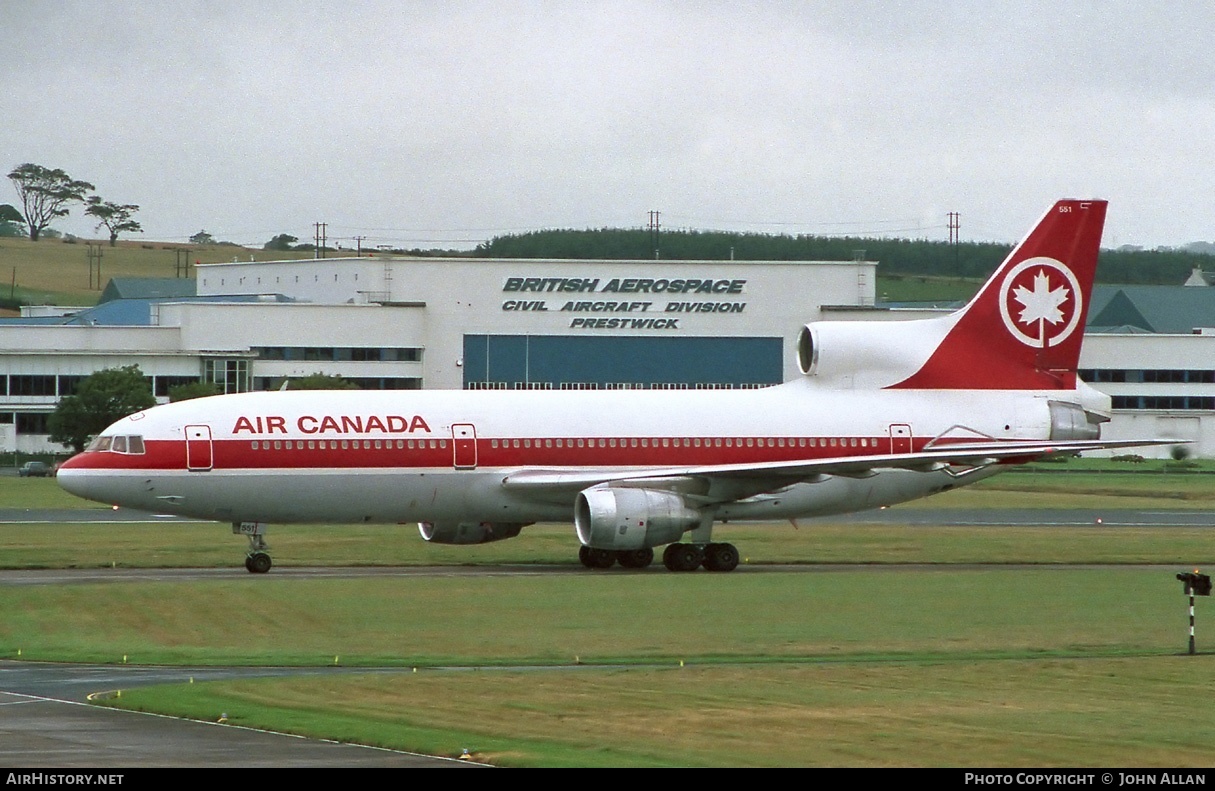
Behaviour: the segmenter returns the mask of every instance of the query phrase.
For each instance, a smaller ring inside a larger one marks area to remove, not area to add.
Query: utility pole
[[[651,245],[654,252],[654,257],[657,261],[660,257],[659,237],[660,231],[660,212],[652,209],[649,213],[649,228],[651,239]]]
[[[361,241],[367,237],[360,235],[354,237],[356,244],[356,256],[361,258]]]
[[[325,258],[324,248],[327,243],[327,223],[318,222],[314,223],[315,231],[315,251],[314,258]]]
[[[101,289],[101,261],[103,254],[100,244],[95,245],[87,242],[86,256],[88,263],[89,290],[94,289],[94,271],[96,274],[95,279],[97,291]]]
[[[190,264],[189,257],[191,251],[187,248],[175,248],[175,277],[180,278],[188,278],[190,275]]]
[[[959,262],[960,220],[960,213],[956,212],[948,212],[949,242],[954,251],[955,263],[955,274],[957,273]]]

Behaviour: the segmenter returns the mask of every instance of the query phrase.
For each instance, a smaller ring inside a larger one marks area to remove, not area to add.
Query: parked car
[[[30,461],[25,463],[19,468],[18,473],[20,477],[50,477],[53,473],[52,468],[44,462],[38,461]]]

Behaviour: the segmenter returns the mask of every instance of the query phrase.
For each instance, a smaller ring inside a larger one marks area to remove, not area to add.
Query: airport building
[[[164,281],[117,281],[102,303],[88,309],[29,309],[20,319],[0,320],[0,450],[31,452],[62,450],[47,441],[46,417],[85,375],[106,368],[138,364],[162,402],[172,386],[194,381],[214,382],[227,392],[278,388],[285,378],[335,373],[371,389],[531,389],[744,388],[774,385],[797,375],[794,341],[802,324],[821,318],[821,305],[871,307],[875,290],[875,261],[789,262],[467,259],[372,257],[199,265],[195,285],[166,294]]]
[[[138,364],[162,402],[174,385],[209,380],[227,392],[278,388],[286,378],[335,373],[372,389],[544,389],[747,388],[773,385],[799,376],[794,343],[801,324],[822,319],[902,319],[931,314],[922,308],[875,305],[875,261],[791,262],[416,258],[378,257],[199,265],[197,280],[115,279],[94,308],[28,308],[20,318],[0,320],[0,451],[62,451],[47,441],[46,417],[83,377],[101,369]],[[1081,377],[1112,396],[1116,416],[1102,433],[1110,438],[1175,437],[1193,440],[1195,454],[1215,457],[1215,288],[1195,286],[1095,287],[1081,365]],[[1165,456],[1168,447],[1147,451]]]

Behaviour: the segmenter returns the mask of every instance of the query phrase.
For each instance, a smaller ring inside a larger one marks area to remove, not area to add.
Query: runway
[[[1049,509],[1015,508],[994,509],[895,507],[803,520],[807,524],[826,522],[841,524],[895,524],[951,526],[1082,526],[1100,523],[1106,526],[1205,526],[1215,524],[1215,512],[1198,509],[1133,509],[1053,508]],[[0,524],[161,524],[166,523],[189,524],[214,524],[173,515],[151,513],[125,508],[35,509],[0,508]]]

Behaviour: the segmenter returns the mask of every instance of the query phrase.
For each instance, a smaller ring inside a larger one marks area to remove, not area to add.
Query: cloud
[[[799,232],[858,232],[915,227],[944,238],[944,211],[962,212],[963,238],[1013,240],[1057,197],[1094,195],[1112,199],[1107,240],[1153,246],[1213,237],[1205,191],[1215,120],[1210,91],[1215,63],[1204,54],[1215,25],[1207,7],[1159,8],[1130,3],[627,3],[299,3],[187,2],[178,4],[29,2],[13,8],[0,34],[0,44],[19,55],[4,64],[0,147],[17,163],[35,161],[93,182],[104,198],[138,204],[148,238],[185,237],[203,227],[222,238],[259,243],[282,231],[306,238],[314,221],[326,221],[339,236],[370,229],[397,244],[473,240],[506,230],[560,226],[643,225],[652,209],[689,226]],[[88,234],[90,225],[78,215],[64,229]]]

